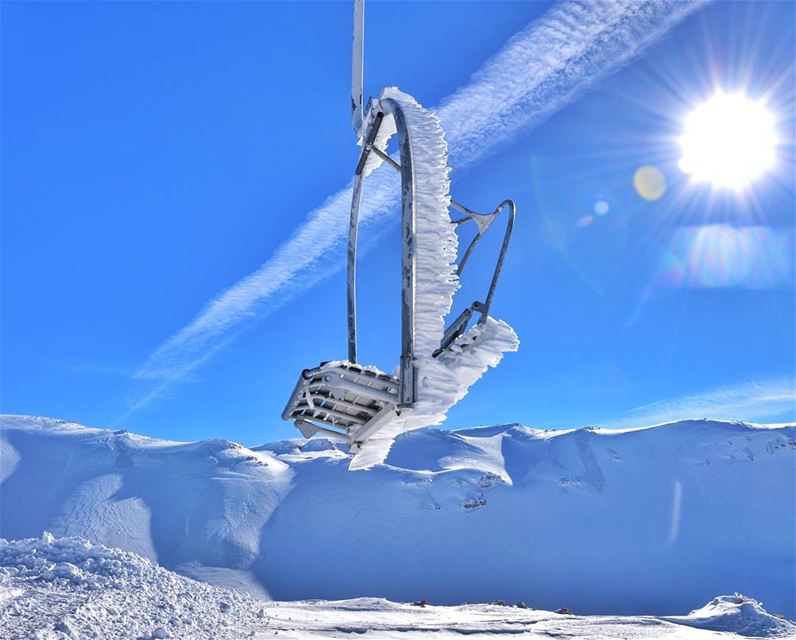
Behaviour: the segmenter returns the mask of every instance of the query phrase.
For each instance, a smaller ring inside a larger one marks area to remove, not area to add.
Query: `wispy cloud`
[[[473,76],[469,84],[457,90],[436,109],[446,131],[451,165],[457,172],[478,161],[537,124],[630,60],[704,2],[684,2],[680,0],[612,0],[605,2],[590,1],[565,3],[557,6],[519,32]],[[266,316],[275,309],[274,303],[296,295],[341,268],[351,197],[350,183],[310,213],[294,233],[261,267],[210,300],[189,324],[181,329],[151,354],[135,377],[151,381],[161,391],[165,382],[176,382],[203,363],[251,321]],[[397,210],[396,177],[390,172],[380,171],[370,177],[362,209],[362,223],[367,226]],[[145,394],[149,401],[158,394],[151,389]]]
[[[613,427],[633,427],[650,425],[685,419],[705,418],[749,421],[774,419],[779,416],[785,416],[786,420],[796,420],[796,378],[786,376],[775,378],[743,382],[739,384],[717,388],[705,392],[653,403],[636,408],[617,420],[605,422],[602,426]]]

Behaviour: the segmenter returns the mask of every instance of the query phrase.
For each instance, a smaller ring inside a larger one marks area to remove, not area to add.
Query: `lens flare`
[[[633,183],[636,190],[639,195],[646,200],[653,201],[657,200],[665,194],[666,186],[665,178],[661,171],[652,166],[641,166],[635,173],[633,179]]]
[[[777,143],[774,118],[761,100],[752,100],[741,94],[729,95],[721,93],[700,105],[687,117],[683,134],[680,140],[682,155],[679,165],[683,172],[690,175],[695,181],[706,181],[719,188],[744,189],[748,184],[771,168],[775,160],[775,151]]]
[[[664,252],[655,284],[668,287],[711,288],[776,289],[793,287],[794,281],[794,231],[764,226],[735,226],[724,223],[680,228],[671,239],[668,251]]]
[[[594,213],[599,216],[604,216],[609,212],[610,208],[609,203],[604,200],[600,200],[594,204]]]

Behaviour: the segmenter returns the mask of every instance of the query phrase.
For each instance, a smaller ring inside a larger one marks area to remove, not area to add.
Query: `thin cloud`
[[[769,420],[785,415],[791,420],[796,420],[796,377],[779,377],[769,379],[745,382],[735,385],[721,387],[701,393],[649,404],[633,409],[625,417],[601,425],[615,428],[645,426],[686,419],[703,418],[752,421],[759,420]]]
[[[524,133],[626,63],[705,2],[673,0],[614,0],[606,2],[572,2],[558,5],[510,39],[506,46],[475,73],[468,85],[457,90],[436,109],[447,135],[451,167],[458,172],[493,153],[502,145]],[[152,353],[134,377],[152,381],[162,390],[164,382],[178,382],[236,335],[251,321],[262,319],[275,309],[274,303],[293,297],[342,268],[351,196],[351,183],[310,213],[293,234],[261,267],[210,300],[193,320]],[[380,171],[370,177],[363,201],[361,220],[366,229],[397,210],[397,178],[390,172]],[[152,399],[152,389],[146,393],[148,402]]]

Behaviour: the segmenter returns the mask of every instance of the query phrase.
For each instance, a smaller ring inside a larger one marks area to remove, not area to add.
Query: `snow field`
[[[12,541],[0,540],[0,638],[72,639],[83,638],[191,639],[206,638],[342,638],[359,637],[417,639],[474,637],[493,638],[507,634],[516,637],[619,638],[627,639],[682,638],[694,639],[751,637],[794,637],[796,626],[767,613],[759,602],[740,595],[719,597],[689,615],[669,618],[582,616],[529,609],[526,605],[478,604],[445,607],[416,603],[395,603],[379,598],[361,598],[345,601],[267,602],[184,578],[132,553],[93,544],[81,538],[56,539],[46,532],[41,538]]]

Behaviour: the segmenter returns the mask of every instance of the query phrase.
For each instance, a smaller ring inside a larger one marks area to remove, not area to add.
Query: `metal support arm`
[[[455,224],[461,224],[468,221],[474,221],[478,227],[478,232],[467,248],[457,269],[457,275],[460,276],[468,259],[475,247],[494,221],[507,206],[508,208],[507,222],[501,247],[486,297],[484,302],[475,301],[463,311],[457,317],[445,330],[439,347],[433,354],[435,358],[446,349],[460,336],[465,332],[474,313],[480,313],[479,324],[484,322],[489,316],[489,312],[508,248],[513,227],[516,211],[516,206],[512,200],[504,200],[493,212],[486,214],[480,214],[470,210],[465,211],[465,217],[452,222]],[[460,210],[464,208],[455,207]]]
[[[357,352],[356,311],[356,251],[359,211],[365,164],[370,153],[374,153],[392,168],[400,172],[402,185],[402,333],[400,371],[399,407],[412,406],[416,395],[415,368],[414,364],[415,230],[416,211],[414,177],[409,132],[400,106],[392,99],[382,100],[382,108],[393,115],[398,133],[400,163],[373,145],[385,113],[377,113],[369,130],[356,168],[349,231],[348,258],[348,352],[350,362],[356,362]],[[465,332],[474,313],[480,313],[479,323],[483,323],[488,316],[512,233],[516,212],[516,204],[509,199],[503,201],[491,213],[478,213],[451,199],[450,206],[465,216],[450,222],[456,225],[471,221],[477,225],[478,232],[466,249],[457,267],[457,276],[461,276],[468,261],[478,243],[500,214],[507,209],[508,213],[502,244],[484,302],[475,301],[467,308],[446,328],[439,347],[433,355],[438,356]]]
[[[355,133],[359,134],[363,121],[363,102],[364,64],[364,0],[354,0],[354,19],[352,53],[352,72],[351,95],[352,126]]]
[[[385,99],[380,102],[383,112],[376,114],[366,138],[366,142],[356,168],[349,228],[347,293],[348,309],[348,347],[349,361],[356,362],[357,354],[356,309],[356,260],[357,238],[361,192],[364,180],[364,169],[369,153],[376,150],[373,144],[385,114],[393,115],[398,135],[398,144],[401,161],[399,168],[401,175],[402,215],[402,247],[401,286],[402,296],[401,307],[402,329],[398,402],[398,407],[412,407],[416,397],[416,369],[414,361],[415,287],[415,236],[416,214],[415,186],[410,134],[403,112],[399,104],[391,99]]]

